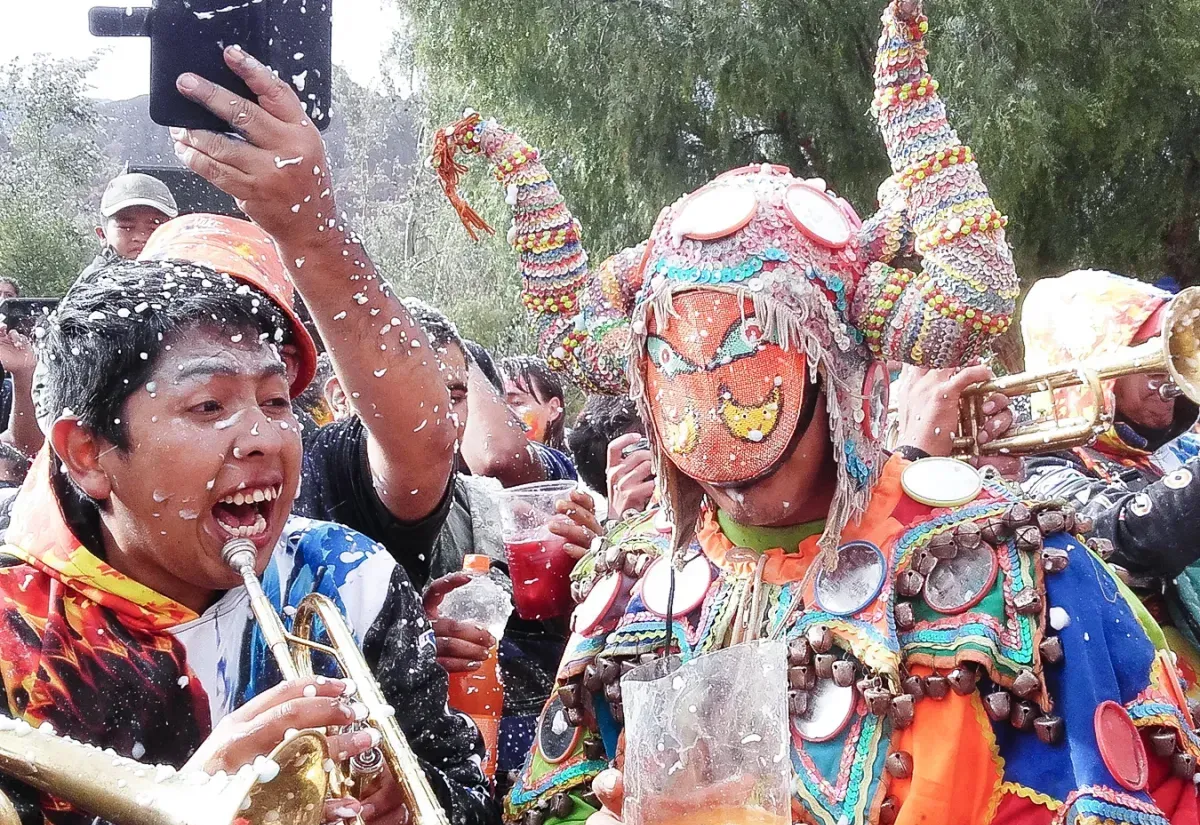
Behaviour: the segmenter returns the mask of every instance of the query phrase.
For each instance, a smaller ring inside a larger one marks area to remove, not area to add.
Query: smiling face
[[[722,291],[692,290],[674,296],[673,313],[665,327],[655,317],[649,319],[644,371],[653,423],[665,453],[680,470],[697,481],[715,484],[740,484],[766,475],[783,459],[792,442],[807,388],[805,357],[763,339],[763,325],[754,316],[753,303]]]
[[[112,448],[99,438],[93,470],[80,469],[69,459],[73,479],[99,504],[109,563],[157,590],[188,604],[188,595],[209,593],[234,587],[240,580],[221,560],[221,547],[234,536],[248,537],[257,547],[261,571],[282,532],[299,484],[301,452],[300,430],[291,410],[285,366],[275,349],[251,334],[192,327],[172,338],[146,382],[125,402],[123,413],[129,447]],[[56,451],[68,450],[56,431]]]

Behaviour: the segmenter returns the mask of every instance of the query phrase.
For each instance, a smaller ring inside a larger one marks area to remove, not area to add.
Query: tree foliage
[[[508,123],[541,148],[584,227],[592,254],[605,254],[644,238],[660,208],[729,167],[763,161],[787,164],[796,174],[821,176],[865,213],[873,209],[875,188],[887,174],[886,156],[868,113],[874,50],[883,0],[554,0],[533,4],[511,0],[400,1],[412,21],[412,60],[425,78],[434,120],[451,120],[468,106]],[[975,148],[994,198],[1012,218],[1009,234],[1026,281],[1081,264],[1154,278],[1168,271],[1185,283],[1200,282],[1200,106],[1195,95],[1200,74],[1200,0],[1156,0],[1146,3],[1081,0],[1029,3],[1012,0],[927,0],[932,67],[962,139]]]
[[[444,208],[444,195],[420,160],[402,159],[394,153],[378,151],[383,137],[399,138],[411,149],[412,122],[427,115],[419,98],[403,98],[396,89],[370,90],[352,82],[340,68],[334,75],[334,113],[336,122],[347,126],[339,151],[331,157],[339,204],[360,231],[375,264],[399,295],[418,297],[441,310],[456,323],[462,334],[501,354],[533,351],[532,335],[520,308],[520,285],[513,259],[500,242],[477,244],[469,239],[453,212]],[[397,114],[409,115],[400,122]]]
[[[60,295],[90,259],[94,247],[82,218],[92,189],[105,164],[98,145],[97,115],[92,101],[84,95],[93,61],[61,60],[39,55],[36,60],[0,65],[0,273],[18,278],[26,295]]]

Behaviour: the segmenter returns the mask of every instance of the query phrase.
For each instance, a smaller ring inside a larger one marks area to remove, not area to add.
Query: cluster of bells
[[[944,699],[951,691],[964,696],[980,689],[986,714],[995,723],[1007,722],[1020,731],[1032,731],[1046,744],[1057,744],[1065,733],[1061,716],[1042,712],[1037,701],[1045,688],[1032,669],[1020,670],[1007,690],[991,682],[983,665],[965,661],[945,673],[935,671],[926,676],[903,674],[899,693],[891,693],[883,676],[871,673],[837,645],[830,627],[815,624],[788,642],[788,713],[798,718],[810,713],[813,697],[820,692],[817,680],[830,680],[839,688],[855,687],[869,713],[889,719],[898,730],[913,724],[916,701]],[[1086,534],[1092,530],[1091,521],[1063,501],[1014,504],[1002,514],[967,522],[934,534],[915,550],[911,566],[897,576],[894,618],[900,632],[911,630],[917,623],[912,601],[925,597],[927,579],[939,563],[982,548],[994,557],[997,546],[1012,541],[1021,553],[1039,555],[1043,569],[1050,574],[1064,570],[1070,560],[1066,550],[1045,546],[1045,537],[1064,532]],[[582,675],[557,688],[568,724],[583,727],[591,695],[603,695],[617,723],[624,722],[619,679],[633,668],[659,659],[659,653],[644,653],[627,656],[600,655],[586,666]],[[619,573],[637,579],[653,559],[642,552],[608,545],[596,556],[594,577],[572,583],[572,597],[581,603],[597,580],[610,573]],[[1182,777],[1192,778],[1198,769],[1194,756],[1180,750],[1176,731],[1162,727],[1150,733],[1151,748],[1157,755],[1171,759],[1173,772]],[[566,816],[574,806],[568,794],[560,793],[543,800],[523,817],[523,825],[542,825],[547,816]],[[1039,588],[1027,588],[1014,596],[1012,607],[1019,614],[1036,615],[1045,609],[1044,595]],[[905,751],[893,751],[885,760],[885,770],[893,778],[904,779],[913,775],[913,757]],[[1061,639],[1047,634],[1039,644],[1040,662],[1053,665],[1062,661],[1064,654]],[[892,825],[899,813],[899,801],[889,796],[880,804],[879,825]],[[583,743],[588,760],[607,758],[600,738],[589,734]],[[1086,545],[1105,561],[1112,555],[1112,544],[1104,539],[1090,538]],[[1200,728],[1200,704],[1190,707],[1193,725]]]

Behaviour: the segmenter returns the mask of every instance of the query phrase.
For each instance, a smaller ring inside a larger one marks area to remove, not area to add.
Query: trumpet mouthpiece
[[[253,567],[257,556],[256,548],[253,542],[245,538],[234,538],[224,544],[222,551],[222,560],[229,566],[238,572],[247,565]]]

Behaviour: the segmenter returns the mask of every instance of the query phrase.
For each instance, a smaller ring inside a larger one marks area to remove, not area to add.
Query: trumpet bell
[[[1175,387],[1193,403],[1200,405],[1200,288],[1192,287],[1182,291],[1171,301],[1164,319],[1162,340],[1165,353],[1167,370]]]
[[[303,732],[279,746],[270,756],[275,766],[246,767],[232,775],[209,776],[199,771],[177,772],[168,766],[148,765],[54,734],[45,728],[32,729],[25,721],[0,718],[0,771],[36,789],[63,800],[89,814],[120,825],[231,825],[237,821],[256,825],[319,825],[323,820],[323,804],[329,779],[323,768],[328,753],[323,736],[315,731]],[[20,820],[11,818],[12,806],[0,795],[0,825],[19,825]]]

